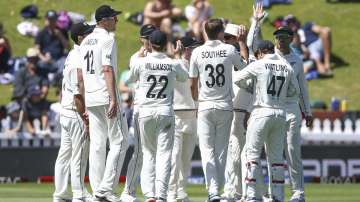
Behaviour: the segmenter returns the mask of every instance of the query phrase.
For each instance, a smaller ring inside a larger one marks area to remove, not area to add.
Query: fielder
[[[138,102],[139,102],[137,94],[142,93],[138,91],[138,82],[135,88],[133,105],[134,109],[133,115],[134,139],[134,152],[128,165],[124,190],[121,196],[121,200],[127,202],[137,202],[136,193],[137,179],[139,178],[142,165],[143,156],[142,155],[139,124],[138,115],[139,117]],[[147,25],[143,25],[140,30],[140,40],[143,45],[136,53],[131,56],[129,65],[130,69],[134,67],[140,58],[143,58],[151,52],[151,48],[149,42],[149,37],[152,32],[156,30],[155,26],[149,24]]]
[[[283,188],[284,180],[284,174],[283,153],[284,144],[283,140],[285,136],[286,126],[285,111],[286,97],[295,95],[299,93],[299,88],[295,77],[294,72],[288,63],[284,61],[278,56],[274,54],[274,45],[269,41],[260,41],[257,45],[255,54],[258,60],[250,64],[238,74],[235,80],[235,84],[242,88],[248,88],[248,79],[255,80],[254,87],[254,100],[253,109],[250,117],[246,135],[246,143],[244,149],[246,172],[245,181],[246,185],[246,201],[262,201],[262,188],[256,185],[260,183],[261,170],[260,157],[263,145],[265,144],[268,159],[272,172],[272,190],[271,197],[276,201],[284,201],[284,192]]]
[[[234,116],[233,121],[231,127],[231,131],[229,141],[229,145],[226,163],[225,175],[225,179],[224,194],[222,195],[226,201],[236,201],[242,199],[242,186],[241,182],[242,178],[241,171],[241,153],[245,144],[245,136],[246,130],[244,126],[244,123],[250,115],[247,111],[248,106],[251,104],[252,98],[251,94],[235,85],[233,85],[233,88],[235,96],[233,100],[234,112]],[[227,24],[225,31],[225,43],[240,47],[239,51],[243,58],[248,58],[248,54],[247,49],[245,42],[246,38],[246,28],[242,25]],[[234,68],[233,68],[233,78],[239,70]]]
[[[71,187],[73,194],[73,201],[91,201],[91,196],[87,191],[84,182],[84,178],[86,170],[89,153],[89,139],[88,132],[89,122],[84,113],[85,111],[85,105],[83,95],[83,86],[79,85],[78,74],[78,69],[81,70],[81,63],[79,59],[80,52],[79,49],[79,45],[85,36],[92,32],[94,27],[81,23],[72,26],[71,31],[71,37],[74,42],[74,47],[69,53],[66,59],[63,74],[61,97],[61,104],[62,108],[60,113],[61,135],[61,145],[55,165],[55,183],[54,202],[60,202],[68,200],[66,193],[69,177],[70,174],[71,178]]]
[[[287,130],[287,134],[285,142],[285,154],[287,162],[293,194],[290,200],[292,202],[305,202],[304,187],[303,168],[301,154],[301,136],[300,132],[302,119],[301,111],[305,114],[306,126],[311,126],[313,118],[311,113],[307,88],[306,82],[304,76],[303,63],[300,57],[289,48],[293,38],[293,31],[287,27],[281,27],[274,32],[276,47],[275,52],[289,63],[294,71],[300,90],[300,94],[294,97],[288,98],[286,104],[286,120],[288,125]]]
[[[197,47],[193,52],[191,57],[189,75],[191,78],[191,88],[193,100],[199,100],[197,125],[198,123],[198,131],[199,143],[201,154],[203,170],[205,175],[208,194],[208,200],[217,202],[221,200],[220,191],[224,183],[224,174],[231,124],[233,117],[233,105],[232,100],[233,96],[232,83],[232,68],[242,69],[246,64],[242,61],[240,56],[234,46],[222,43],[224,36],[224,28],[221,19],[211,19],[204,24],[205,31],[207,40],[204,45]],[[200,85],[198,88],[198,81]]]
[[[174,145],[172,153],[171,166],[171,173],[169,185],[168,202],[174,202],[178,201],[189,202],[188,194],[186,192],[187,179],[191,168],[191,159],[197,142],[196,127],[196,113],[197,105],[191,96],[190,85],[190,79],[185,82],[175,82],[174,100],[175,122],[175,132]],[[190,37],[182,37],[180,40],[184,49],[182,54],[175,56],[180,59],[180,63],[184,69],[189,70],[189,64],[192,51],[199,43],[194,39]]]
[[[96,200],[117,201],[121,200],[113,193],[117,187],[120,173],[127,148],[127,124],[124,116],[118,107],[119,103],[118,93],[116,90],[116,82],[115,78],[117,65],[117,60],[116,45],[114,37],[110,32],[115,31],[117,20],[117,15],[122,13],[113,9],[107,5],[102,5],[95,11],[95,17],[97,24],[93,32],[82,41],[80,48],[82,63],[82,69],[84,77],[85,91],[85,101],[89,116],[91,140],[90,142],[89,177],[94,196]],[[108,139],[110,148],[106,159],[106,145]]]
[[[149,40],[153,51],[145,57],[140,59],[135,66],[130,69],[130,81],[139,81],[138,97],[139,103],[139,123],[144,162],[141,172],[141,187],[147,202],[166,201],[167,197],[168,187],[171,169],[171,156],[174,139],[174,126],[175,124],[173,106],[172,107],[175,79],[184,82],[188,77],[187,73],[178,62],[168,57],[165,53],[165,49],[167,41],[166,34],[158,30],[151,33]]]

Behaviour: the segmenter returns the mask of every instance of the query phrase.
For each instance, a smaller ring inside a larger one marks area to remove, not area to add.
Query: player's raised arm
[[[249,53],[250,55],[254,55],[254,44],[261,39],[261,25],[263,21],[266,17],[267,15],[266,11],[263,10],[263,6],[262,3],[258,2],[257,4],[253,6],[253,14],[251,22],[251,24],[247,37],[247,45],[249,48]]]

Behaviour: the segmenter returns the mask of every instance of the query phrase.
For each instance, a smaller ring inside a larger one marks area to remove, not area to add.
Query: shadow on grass
[[[349,63],[344,60],[339,56],[333,53],[331,53],[331,58],[330,56],[331,60],[330,58],[332,65],[333,63],[332,67],[335,68],[344,67],[349,66]],[[358,0],[359,1],[360,3],[360,0]]]
[[[327,0],[327,3],[360,3],[360,0]]]

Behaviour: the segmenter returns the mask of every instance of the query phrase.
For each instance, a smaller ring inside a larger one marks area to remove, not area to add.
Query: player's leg
[[[261,165],[260,158],[264,141],[265,136],[268,131],[268,122],[272,117],[255,118],[253,114],[250,118],[248,127],[246,135],[246,142],[243,153],[244,159],[243,163],[246,168],[244,174],[244,186],[246,198],[248,200],[257,200],[262,201],[263,189],[258,185],[262,185],[262,178]]]
[[[177,195],[179,200],[184,201],[189,200],[186,191],[187,180],[189,176],[191,167],[191,160],[193,155],[197,140],[196,129],[196,123],[195,114],[191,117],[193,118],[186,119],[184,120],[187,129],[184,131],[182,149],[182,153],[181,157],[182,165],[179,178],[178,183]]]
[[[73,119],[70,129],[72,136],[71,135],[72,142],[72,146],[71,169],[71,183],[73,195],[73,199],[84,200],[90,200],[90,196],[91,196],[88,192],[84,183],[84,178],[86,170],[89,153],[89,137],[84,135],[84,128],[83,123],[80,117],[77,119]]]
[[[292,188],[293,194],[293,199],[299,199],[304,198],[304,189],[303,168],[301,154],[301,136],[300,132],[301,128],[301,114],[300,110],[298,106],[294,106],[290,113],[289,111],[287,114],[288,129],[285,144],[285,155],[287,162],[290,180]]]
[[[138,110],[134,109],[133,119],[134,135],[134,152],[128,165],[128,167],[126,176],[126,180],[124,188],[124,190],[121,197],[123,201],[127,201],[129,202],[136,201],[136,194],[135,196],[136,187],[138,183],[137,181],[140,175],[142,164],[142,152],[141,145],[139,124],[138,115]]]
[[[233,118],[233,112],[231,111],[227,111],[215,109],[216,117],[216,123],[215,147],[215,151],[217,178],[218,183],[220,188],[223,187],[225,181],[224,177],[227,154],[227,153],[229,141],[231,126]]]
[[[171,160],[172,150],[174,142],[174,132],[175,120],[174,116],[159,116],[157,122],[158,128],[157,133],[157,140],[156,163],[156,177],[155,186],[157,201],[166,201],[167,197],[168,188],[171,171]]]
[[[171,173],[169,181],[168,200],[168,202],[176,202],[178,186],[178,183],[180,171],[182,164],[183,163],[181,159],[183,140],[184,133],[182,132],[183,126],[183,122],[180,117],[176,116],[175,117],[175,127],[174,144],[172,152],[171,165]]]
[[[60,147],[56,161],[55,166],[54,179],[55,177],[54,185],[55,183],[55,191],[53,195],[54,202],[61,201],[63,200],[61,199],[70,199],[71,197],[67,192],[67,188],[70,172],[70,165],[72,149],[71,136],[69,128],[70,122],[70,118],[65,117],[61,116],[60,120],[61,128],[61,142]]]
[[[270,196],[276,200],[280,201],[284,201],[284,172],[285,168],[283,156],[284,144],[284,140],[286,132],[286,123],[285,118],[277,117],[272,117],[271,121],[270,119],[271,128],[267,137],[265,141],[266,149],[266,153],[268,160],[268,165],[270,169],[271,180],[269,192]]]
[[[231,128],[231,133],[230,133],[228,153],[226,164],[225,175],[225,180],[226,180],[224,188],[224,197],[229,199],[240,200],[242,193],[241,176],[241,152],[243,149],[245,142],[245,129],[243,125],[243,121],[246,113],[240,112],[234,112],[234,116]]]
[[[114,192],[117,187],[121,170],[126,153],[127,147],[128,128],[127,121],[125,117],[125,114],[118,110],[117,116],[111,119],[107,118],[106,123],[108,129],[107,136],[109,140],[109,150],[107,155],[106,164],[104,175],[102,181],[100,185],[100,190],[103,192]]]
[[[89,117],[89,131],[91,135],[90,147],[89,158],[89,177],[90,183],[93,193],[97,192],[103,177],[105,169],[106,155],[107,128],[105,127],[104,120],[106,120],[105,111],[105,106],[97,106],[95,107],[91,107],[87,108]]]
[[[142,192],[147,199],[151,198],[155,199],[155,183],[156,175],[155,170],[156,158],[155,160],[157,140],[156,135],[156,123],[155,119],[151,116],[147,117],[139,118],[139,125],[140,131],[141,143],[143,154],[143,162],[147,162],[142,165],[141,174],[141,182],[140,180]]]
[[[209,110],[198,111],[197,127],[197,131],[199,139],[199,144],[202,164],[203,170],[205,177],[206,187],[208,191],[209,196],[209,200],[215,197],[219,197],[219,185],[217,179],[217,173],[215,159],[215,118],[214,109]]]

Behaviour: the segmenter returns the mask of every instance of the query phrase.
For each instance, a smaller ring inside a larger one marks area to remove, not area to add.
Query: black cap
[[[39,86],[37,85],[34,85],[30,86],[27,90],[27,96],[29,97],[33,96],[37,96],[41,95],[41,90]]]
[[[286,34],[290,36],[293,36],[294,33],[293,32],[288,26],[281,26],[283,27],[279,27],[273,34],[274,36],[282,34]]]
[[[255,44],[254,51],[256,52],[266,50],[274,50],[274,45],[271,41],[265,40],[261,40],[259,41]]]
[[[58,15],[57,14],[55,10],[48,10],[45,15],[45,18],[52,20],[57,20]]]
[[[151,44],[155,46],[162,47],[164,47],[165,46],[167,42],[167,38],[165,33],[160,31],[161,30],[156,30],[152,32],[149,38]]]
[[[195,39],[191,37],[185,36],[186,37],[182,37],[180,40],[184,48],[195,47],[201,44],[200,43],[200,42]]]
[[[140,37],[143,38],[149,39],[149,37],[153,31],[154,32],[157,28],[154,25],[150,24],[145,24],[147,25],[143,25],[140,29]]]
[[[91,33],[95,27],[95,25],[89,25],[86,23],[79,23],[72,25],[70,32],[71,38],[77,45],[78,43],[78,36],[81,36],[86,35]]]
[[[95,16],[96,22],[98,22],[102,20],[104,18],[113,17],[122,13],[121,11],[117,11],[112,8],[110,7],[112,6],[107,5],[103,5],[101,6],[96,9]]]

